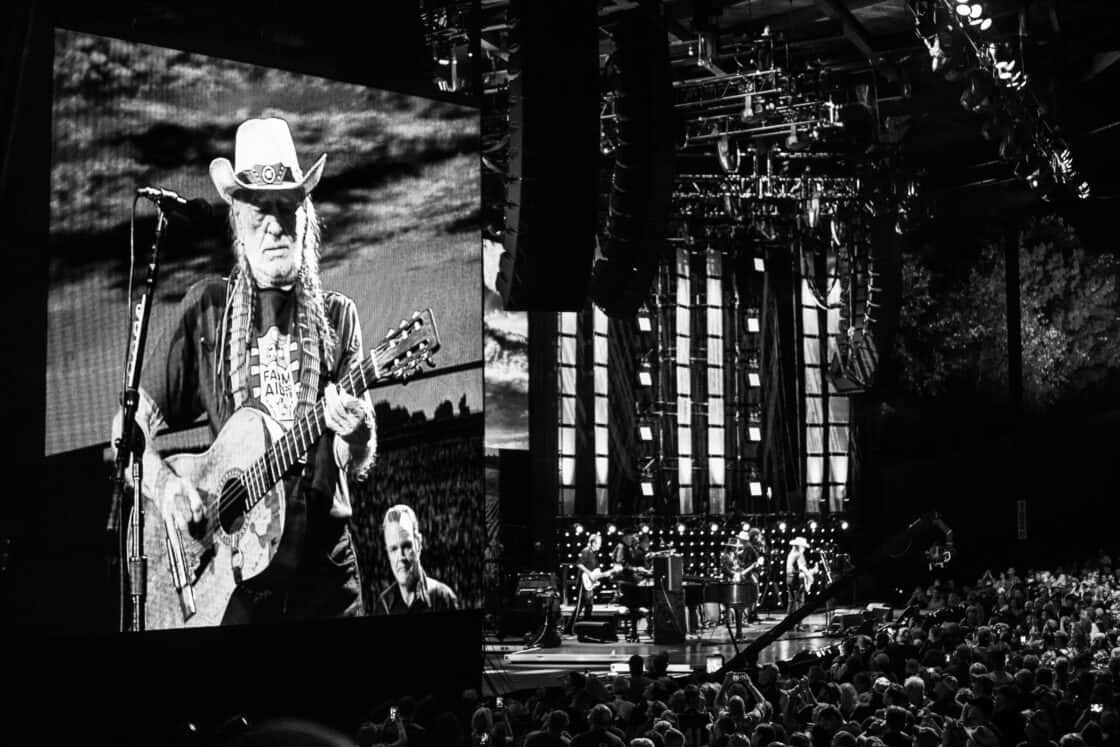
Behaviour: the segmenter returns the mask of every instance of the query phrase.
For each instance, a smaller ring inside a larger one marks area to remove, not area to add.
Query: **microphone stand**
[[[141,488],[145,438],[135,419],[139,403],[139,387],[151,310],[158,274],[158,248],[167,223],[165,213],[158,208],[156,227],[142,297],[135,310],[126,365],[125,387],[121,396],[123,414],[121,435],[116,442],[116,455],[113,477],[113,491],[107,531],[117,538],[117,555],[120,586],[120,632],[144,630],[147,581],[147,559],[144,553],[144,512]],[[132,488],[130,496],[125,488],[125,475],[130,459],[132,464],[131,476]],[[128,533],[121,526],[124,511],[130,511]],[[128,561],[127,573],[123,564],[127,550]],[[128,613],[131,601],[131,619]]]

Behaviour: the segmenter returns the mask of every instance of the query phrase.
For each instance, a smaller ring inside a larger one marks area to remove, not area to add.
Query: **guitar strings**
[[[286,432],[259,458],[244,472],[234,479],[238,485],[228,492],[224,490],[216,502],[204,507],[204,514],[210,522],[220,524],[221,514],[239,502],[243,505],[242,515],[250,508],[250,501],[253,497],[253,490],[245,482],[246,478],[259,480],[262,489],[259,496],[253,503],[254,507],[272,488],[266,486],[266,480],[271,481],[271,471],[264,467],[269,457],[279,451],[282,455],[285,447],[293,454],[298,453],[292,442],[297,435],[300,439],[302,448],[302,429],[304,420],[299,420],[293,428]],[[370,386],[365,374],[364,359],[351,368],[340,383],[349,392],[353,392],[358,382],[355,376],[360,376],[363,390]],[[323,404],[319,401],[311,414],[316,424],[323,418]],[[370,357],[375,358],[390,347],[387,339],[374,348]],[[417,324],[419,320],[414,320],[409,326]],[[314,432],[309,427],[308,437]]]

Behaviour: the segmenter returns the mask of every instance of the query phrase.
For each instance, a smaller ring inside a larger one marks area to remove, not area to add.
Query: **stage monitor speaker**
[[[655,586],[666,589],[671,592],[678,592],[682,590],[683,568],[683,556],[679,554],[654,555],[652,566],[654,573],[654,582]]]
[[[685,639],[686,627],[684,595],[683,591],[663,591],[659,588],[655,588],[653,592],[653,633],[654,643],[658,645],[683,643]]]
[[[606,619],[583,620],[575,623],[573,629],[579,641],[583,642],[606,643],[613,643],[618,641],[614,618]]]

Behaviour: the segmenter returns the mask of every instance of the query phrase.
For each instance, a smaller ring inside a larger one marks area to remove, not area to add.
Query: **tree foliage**
[[[1120,365],[1120,290],[1118,286],[1118,262],[1114,256],[1088,254],[1073,230],[1059,218],[1053,216],[1029,220],[1020,233],[1019,252],[1022,322],[1023,390],[1025,406],[1035,411],[1047,410],[1097,389]],[[902,258],[903,298],[896,349],[901,386],[910,394],[926,399],[948,395],[999,401],[1006,397],[1008,386],[1008,357],[1005,254],[1002,243],[984,244],[972,269],[962,277],[951,277],[937,269],[931,259],[913,253]]]

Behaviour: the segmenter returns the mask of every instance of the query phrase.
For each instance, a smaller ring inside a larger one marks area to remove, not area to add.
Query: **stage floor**
[[[647,657],[659,651],[669,652],[671,674],[683,674],[705,666],[708,655],[720,654],[729,662],[741,647],[756,639],[784,618],[783,614],[763,611],[757,624],[743,624],[741,637],[734,642],[726,626],[702,628],[686,635],[685,642],[676,644],[654,644],[643,620],[639,625],[640,640],[636,643],[625,642],[621,628],[618,643],[587,643],[578,641],[574,635],[561,635],[561,646],[545,648],[526,646],[507,637],[503,642],[493,638],[486,639],[483,683],[484,695],[496,695],[558,685],[567,671],[578,670],[593,674],[609,672],[612,664],[628,665],[629,656],[637,654]],[[813,613],[801,623],[805,630],[788,632],[761,652],[758,661],[764,663],[787,660],[804,651],[827,647],[840,639],[825,636],[832,619],[843,614],[859,614],[864,608],[835,607]]]

